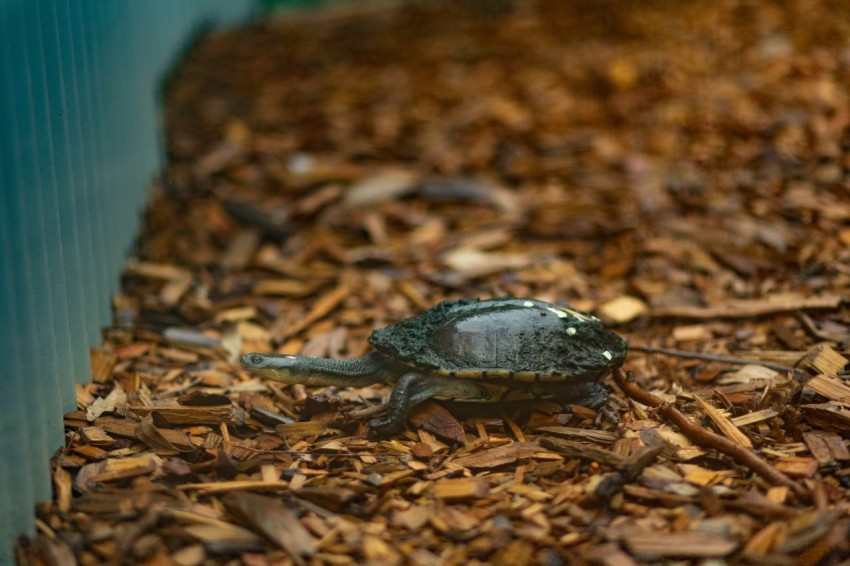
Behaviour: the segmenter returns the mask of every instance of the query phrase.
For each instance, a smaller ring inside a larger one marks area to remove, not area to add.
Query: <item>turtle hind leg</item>
[[[475,381],[451,378],[415,372],[410,372],[400,377],[397,381],[390,397],[385,418],[370,420],[370,427],[377,436],[386,436],[399,432],[405,425],[410,411],[414,406],[428,399],[437,397],[442,399],[480,401],[485,400],[489,395],[486,389],[480,386]]]
[[[595,381],[566,381],[562,382],[549,382],[532,384],[529,391],[532,398],[543,399],[549,399],[561,404],[574,404],[593,409],[597,409],[605,404],[609,395],[609,390],[603,385]]]
[[[552,395],[554,400],[562,404],[574,404],[597,410],[600,417],[616,424],[618,420],[616,415],[605,407],[610,392],[603,384],[593,381],[569,382],[547,384],[547,388]]]

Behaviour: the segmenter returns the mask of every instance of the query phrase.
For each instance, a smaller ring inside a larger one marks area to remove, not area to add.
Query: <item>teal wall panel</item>
[[[253,0],[3,0],[0,4],[0,271],[0,432],[0,564],[10,563],[15,536],[33,533],[33,504],[50,496],[49,457],[63,442],[62,415],[75,407],[74,384],[90,380],[88,348],[99,342],[100,328],[110,322],[110,297],[117,287],[119,273],[137,226],[137,220],[150,180],[160,167],[162,158],[157,97],[162,78],[198,30],[247,18],[255,8]]]

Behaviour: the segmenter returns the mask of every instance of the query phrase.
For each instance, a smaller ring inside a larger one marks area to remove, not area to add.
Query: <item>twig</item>
[[[346,457],[359,458],[363,456],[367,456],[377,458],[385,458],[398,459],[398,454],[386,454],[374,453],[369,451],[365,451],[361,453],[353,452],[327,451],[322,451],[322,447],[320,446],[311,450],[305,450],[301,451],[285,449],[286,450],[276,450],[262,449],[239,445],[240,450],[252,451],[261,454],[280,454],[303,455],[313,456],[322,455],[332,457]]]
[[[639,387],[634,381],[632,376],[627,377],[623,369],[619,368],[613,371],[615,381],[622,391],[629,397],[643,404],[656,409],[659,414],[669,421],[675,424],[688,438],[705,447],[725,454],[763,478],[773,485],[784,486],[789,486],[799,495],[806,493],[802,486],[763,460],[750,450],[692,422],[687,416],[671,405]]]
[[[843,341],[844,337],[843,333],[835,332],[829,332],[819,328],[816,322],[804,312],[802,311],[795,313],[795,316],[807,332],[818,339],[823,340],[840,343]]]
[[[629,345],[630,351],[635,351],[645,353],[654,353],[677,357],[696,359],[715,362],[726,363],[734,365],[745,365],[756,364],[778,371],[786,372],[803,373],[803,371],[797,368],[767,361],[755,360],[728,356],[717,354],[702,353],[694,351],[672,349],[668,348],[648,346],[641,346]]]
[[[698,319],[733,318],[747,318],[795,312],[806,309],[812,310],[821,309],[833,310],[839,308],[843,301],[843,297],[835,296],[824,296],[820,297],[797,297],[780,301],[760,299],[750,300],[735,300],[711,307],[695,307],[687,306],[652,309],[652,317],[668,317]]]

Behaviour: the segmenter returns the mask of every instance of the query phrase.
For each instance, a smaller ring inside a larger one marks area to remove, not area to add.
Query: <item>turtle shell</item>
[[[596,380],[623,363],[628,348],[624,340],[604,326],[596,317],[565,305],[555,305],[537,300],[506,297],[486,300],[466,299],[442,302],[421,314],[373,332],[368,340],[378,351],[406,365],[427,370],[433,373],[466,379],[497,378],[524,381]]]

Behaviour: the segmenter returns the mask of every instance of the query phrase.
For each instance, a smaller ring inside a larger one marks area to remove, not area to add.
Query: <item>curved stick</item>
[[[621,368],[616,368],[613,373],[615,381],[622,391],[633,400],[653,408],[663,417],[674,424],[689,438],[696,443],[727,455],[763,478],[773,485],[782,486],[788,486],[798,495],[803,495],[807,492],[802,486],[777,469],[773,467],[750,450],[692,422],[688,417],[673,406],[639,387],[631,376],[627,376]]]

